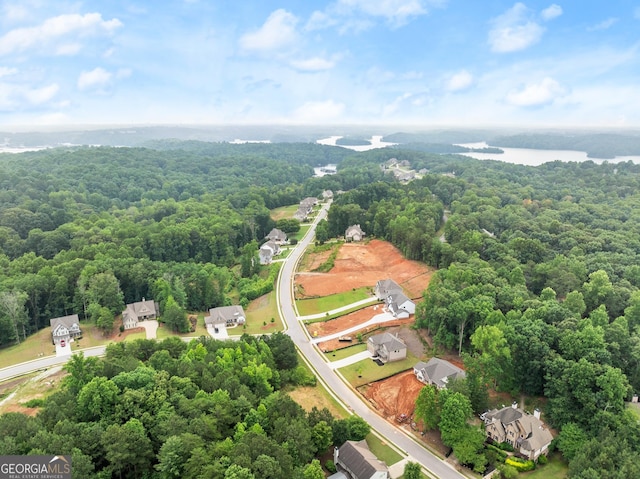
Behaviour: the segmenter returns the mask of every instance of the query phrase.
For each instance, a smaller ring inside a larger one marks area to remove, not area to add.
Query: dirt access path
[[[397,248],[385,241],[375,239],[370,241],[361,243],[345,243],[341,245],[333,267],[328,273],[311,272],[325,262],[331,251],[307,255],[303,263],[302,270],[295,275],[295,291],[304,291],[304,297],[322,297],[363,287],[369,287],[373,290],[377,281],[384,279],[391,278],[404,288],[406,295],[413,299],[419,299],[426,288],[433,273],[433,269],[423,263],[405,259]]]

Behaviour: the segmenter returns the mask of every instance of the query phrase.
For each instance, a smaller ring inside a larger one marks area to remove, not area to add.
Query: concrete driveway
[[[207,330],[210,336],[215,339],[221,340],[225,340],[229,338],[228,332],[226,326],[224,325],[218,325],[215,329],[213,325],[208,325]],[[218,332],[214,331],[217,327]]]
[[[56,344],[56,357],[69,356],[72,354],[71,346],[71,342],[67,342],[64,347],[63,347],[58,344]]]
[[[157,336],[158,322],[157,320],[145,320],[139,322],[138,325],[144,328],[146,332],[146,339],[156,339]]]

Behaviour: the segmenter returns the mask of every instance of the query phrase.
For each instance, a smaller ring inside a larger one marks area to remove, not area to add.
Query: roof
[[[499,429],[504,430],[504,426],[513,423],[517,428],[525,437],[520,444],[521,448],[531,451],[538,450],[549,444],[553,439],[552,434],[541,420],[533,415],[524,413],[521,409],[510,406],[498,410],[494,409],[486,413],[485,421],[492,423],[500,428]]]
[[[63,327],[69,330],[79,330],[79,318],[77,314],[62,317],[54,318],[50,319],[50,323],[52,330],[52,334],[56,336],[58,328]]]
[[[383,346],[390,350],[397,350],[401,349],[406,348],[405,343],[391,333],[386,332],[380,334],[369,337],[368,340],[373,344]]]
[[[460,368],[445,360],[433,357],[427,363],[420,361],[414,367],[415,370],[422,371],[425,376],[432,382],[441,387],[446,386],[447,382],[456,378],[464,378],[466,375],[464,371]]]
[[[376,289],[387,294],[391,294],[393,292],[403,292],[402,288],[392,279],[386,279],[382,280],[379,280],[376,285]]]
[[[125,311],[123,311],[123,316],[133,316],[137,318],[142,316],[157,315],[156,305],[153,300],[143,300],[143,301],[132,303],[126,305]]]
[[[285,234],[282,230],[275,228],[273,228],[266,237],[267,238],[271,240],[276,240],[285,241],[287,237],[286,232]]]
[[[245,318],[245,314],[242,306],[238,305],[233,305],[231,306],[225,306],[221,307],[213,308],[209,310],[209,316],[204,318],[206,325],[215,324],[225,323],[229,321],[237,321],[238,318]]]
[[[370,479],[377,471],[388,471],[387,465],[376,457],[370,450],[365,440],[357,442],[355,441],[347,441],[338,449],[338,460],[342,463],[354,474],[357,479]]]
[[[260,247],[260,250],[269,250],[272,254],[276,251],[278,250],[277,244],[273,241],[269,241],[265,243]]]
[[[350,226],[346,229],[345,236],[349,236],[351,234],[358,233],[363,236],[365,235],[364,231],[361,228],[359,224],[355,224],[357,225],[352,225]]]

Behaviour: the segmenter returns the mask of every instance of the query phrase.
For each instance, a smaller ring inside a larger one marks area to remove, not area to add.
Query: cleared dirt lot
[[[434,270],[422,263],[405,259],[397,248],[388,242],[375,239],[364,243],[345,243],[341,245],[332,269],[327,273],[311,272],[328,259],[331,252],[327,251],[320,253],[307,255],[302,264],[301,271],[297,273],[295,278],[296,290],[304,291],[305,297],[320,297],[351,290],[355,288],[369,287],[373,290],[377,281],[382,279],[391,278],[404,288],[407,296],[416,299],[421,297],[423,291],[427,286]]]

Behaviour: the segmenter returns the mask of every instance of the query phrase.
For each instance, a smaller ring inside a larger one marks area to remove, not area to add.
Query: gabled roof
[[[224,323],[232,321],[238,321],[239,318],[246,319],[242,306],[238,305],[233,305],[231,306],[227,306],[209,309],[209,316],[204,318],[206,325],[211,325]]]
[[[464,378],[466,375],[464,371],[460,368],[445,360],[433,357],[427,363],[420,361],[414,367],[415,370],[422,371],[424,377],[439,387],[447,386],[448,381],[459,378]]]
[[[277,241],[286,241],[287,237],[286,232],[285,234],[282,230],[275,228],[273,228],[266,237],[270,240]]]
[[[391,333],[386,332],[380,334],[369,337],[368,341],[375,345],[383,346],[392,351],[401,349],[406,348],[405,343]]]
[[[69,331],[79,331],[79,318],[77,314],[62,317],[54,318],[50,319],[50,323],[52,331],[52,335],[57,336],[61,328],[65,328]]]
[[[360,235],[363,236],[365,235],[364,231],[362,230],[359,224],[355,224],[357,225],[352,225],[347,228],[345,234],[346,237],[355,233]]]
[[[402,288],[392,279],[385,279],[383,280],[379,280],[376,284],[376,289],[388,295],[394,292],[403,292]]]
[[[365,440],[357,442],[355,441],[347,441],[338,449],[338,460],[344,464],[355,476],[358,479],[370,479],[377,471],[388,471],[387,465],[376,457],[370,450]]]
[[[504,428],[512,423],[525,438],[519,444],[520,447],[530,451],[538,450],[549,444],[553,438],[552,434],[546,427],[544,423],[536,416],[524,413],[521,409],[512,406],[508,406],[498,410],[494,409],[486,413],[485,422],[490,423],[497,427],[500,431],[504,431]]]
[[[138,318],[141,317],[145,317],[151,315],[158,315],[155,302],[152,300],[143,300],[143,301],[127,304],[124,312],[123,310],[123,317],[125,316]]]

